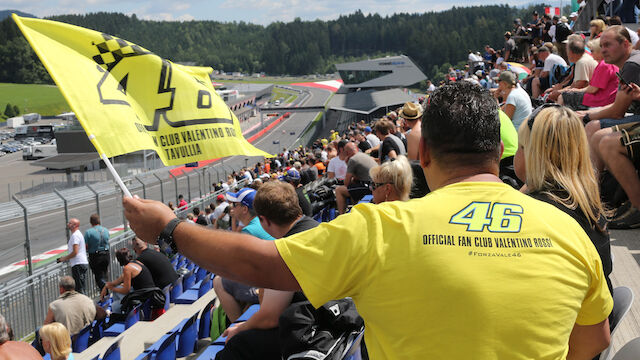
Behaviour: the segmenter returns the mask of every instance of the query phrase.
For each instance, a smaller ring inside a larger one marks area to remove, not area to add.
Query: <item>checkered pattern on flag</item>
[[[59,22],[19,17],[14,14],[13,18],[62,92],[99,154],[109,157],[146,149],[156,151],[165,165],[175,165],[234,155],[272,156],[252,146],[244,139],[237,119],[215,91],[209,76],[211,68],[183,66],[161,58],[150,51],[128,41],[103,33]]]

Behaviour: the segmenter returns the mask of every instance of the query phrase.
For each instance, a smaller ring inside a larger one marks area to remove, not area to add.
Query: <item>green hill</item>
[[[35,112],[44,115],[56,115],[61,113],[71,111],[69,106],[56,86],[48,85],[24,84],[20,84],[0,83],[0,112],[4,112],[7,103],[18,106],[21,114]]]

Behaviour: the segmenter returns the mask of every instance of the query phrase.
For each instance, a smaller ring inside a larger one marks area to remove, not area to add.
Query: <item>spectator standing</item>
[[[532,15],[532,19],[530,23],[527,24],[527,27],[531,29],[531,33],[532,39],[531,43],[537,43],[541,38],[541,21],[539,17],[539,15],[537,11],[533,11]]]
[[[100,218],[98,214],[91,214],[89,221],[92,227],[86,231],[84,237],[88,253],[89,265],[94,275],[96,285],[100,291],[104,286],[107,280],[107,270],[110,262],[109,243],[110,233],[105,227],[101,226]]]
[[[216,198],[216,205],[212,215],[212,223],[214,228],[224,230],[228,230],[230,226],[230,218],[228,210],[226,210],[230,204],[226,200],[225,196],[223,194],[219,194]]]
[[[136,260],[145,265],[151,274],[154,283],[156,287],[163,289],[167,286],[174,283],[179,277],[166,255],[158,251],[156,251],[148,247],[146,243],[138,238],[133,238],[132,243],[133,249],[137,256]]]
[[[239,359],[268,359],[281,360],[280,339],[278,328],[279,318],[287,307],[296,299],[300,301],[304,299],[304,295],[299,292],[264,289],[260,309],[250,319],[226,330],[223,335],[228,338],[224,349],[217,354],[216,360]],[[254,200],[255,208],[263,228],[271,235],[276,238],[286,237],[317,227],[318,223],[311,218],[302,214],[302,210],[297,205],[297,198],[290,185],[282,182],[270,182],[259,189]]]
[[[70,261],[72,275],[75,282],[75,289],[80,293],[85,293],[86,289],[86,274],[88,270],[88,261],[86,253],[86,244],[83,236],[79,229],[80,225],[80,221],[76,218],[72,218],[67,225],[71,233],[68,243],[68,254],[57,259],[57,262]]]
[[[69,331],[73,335],[79,333],[83,328],[92,323],[96,315],[96,306],[90,298],[76,291],[75,288],[76,284],[73,278],[66,276],[61,278],[59,285],[59,289],[60,297],[49,304],[48,311],[44,323],[45,325],[55,322],[62,323]]]
[[[567,23],[567,18],[563,15],[556,24],[555,35],[555,42],[556,46],[559,50],[559,54],[563,59],[568,60],[572,62],[567,56],[567,48],[563,42],[572,34],[572,32]],[[583,49],[584,47],[584,40],[583,42]]]
[[[517,50],[515,41],[512,38],[511,32],[507,31],[504,35],[505,40],[504,49],[504,61],[508,62],[511,61],[515,61],[516,59],[516,52]]]
[[[442,87],[435,92],[424,117],[420,160],[433,193],[420,199],[376,205],[362,204],[328,224],[273,242],[262,241],[253,237],[213,231],[183,224],[160,202],[125,197],[123,201],[132,229],[145,241],[154,241],[163,229],[174,229],[168,239],[185,255],[215,273],[226,273],[259,286],[290,291],[302,289],[313,306],[318,307],[328,300],[351,296],[366,324],[365,340],[370,358],[409,359],[442,358],[466,359],[483,354],[496,358],[593,358],[610,344],[608,317],[614,303],[603,278],[599,256],[582,228],[568,215],[550,205],[531,198],[501,182],[498,176],[498,162],[501,151],[497,103],[486,91],[465,81]],[[437,347],[423,339],[438,339]],[[457,331],[442,331],[442,324]]]
[[[422,106],[412,102],[406,102],[398,114],[404,121],[405,134],[407,141],[407,156],[409,160],[418,160],[418,149],[421,136],[421,130]],[[481,73],[481,69],[477,71]]]
[[[193,209],[193,213],[196,219],[195,218],[195,223],[203,226],[207,226],[208,225],[207,220],[204,214],[202,214],[199,207],[194,207]]]
[[[395,159],[397,156],[406,154],[406,150],[403,143],[398,137],[393,135],[394,126],[389,120],[381,120],[376,123],[375,128],[377,137],[382,139],[380,146],[378,161],[381,163]]]
[[[12,341],[10,334],[10,329],[4,317],[0,313],[0,359],[5,360],[42,360],[42,357],[34,347],[23,341]]]
[[[569,16],[569,21],[570,19],[569,25],[569,27],[572,31],[574,26],[578,18],[578,13],[576,12],[572,12]]]
[[[505,71],[500,74],[498,91],[496,91],[495,95],[500,96],[504,99],[504,105],[502,105],[502,110],[511,120],[516,128],[518,128],[522,122],[528,118],[532,110],[532,105],[531,100],[527,93],[518,85],[515,74],[510,71]]]
[[[371,148],[375,148],[379,146],[380,142],[380,140],[376,135],[372,133],[372,128],[368,126],[364,128],[364,130],[365,136],[367,141],[368,141],[371,146]]]
[[[179,194],[178,199],[178,209],[181,210],[185,209],[188,205],[188,204],[185,200],[183,195],[181,194]]]

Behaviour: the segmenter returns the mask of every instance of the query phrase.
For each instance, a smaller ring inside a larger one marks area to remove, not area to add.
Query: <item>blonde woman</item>
[[[600,19],[595,19],[590,22],[590,35],[589,40],[592,40],[600,37],[602,33],[607,27],[604,21]]]
[[[602,261],[604,274],[610,291],[612,287],[609,277],[612,270],[609,233],[608,233],[595,172],[590,159],[587,139],[583,124],[574,111],[566,107],[555,104],[540,107],[533,112],[529,120],[521,125],[519,131],[519,147],[514,160],[515,173],[525,184],[522,190],[537,199],[551,204],[573,217],[582,227],[593,243],[599,254]]]
[[[52,360],[66,360],[73,359],[71,344],[70,334],[66,327],[60,323],[54,322],[49,324],[42,326],[39,331],[40,338],[44,349],[46,353],[50,354]]]
[[[370,172],[371,181],[370,186],[373,196],[373,203],[378,204],[387,201],[395,201],[399,200],[404,201],[408,201],[413,179],[413,174],[409,163],[405,155],[400,155],[391,161],[388,161],[371,169]]]

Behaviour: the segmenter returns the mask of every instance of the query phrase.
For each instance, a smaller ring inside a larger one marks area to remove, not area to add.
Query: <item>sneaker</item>
[[[630,201],[627,201],[620,207],[616,211],[616,213],[611,221],[609,222],[608,227],[610,229],[631,229],[640,228],[640,210],[639,210],[631,205]]]

